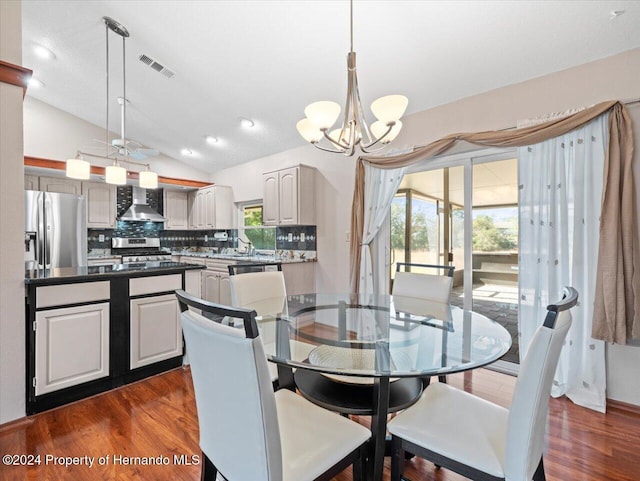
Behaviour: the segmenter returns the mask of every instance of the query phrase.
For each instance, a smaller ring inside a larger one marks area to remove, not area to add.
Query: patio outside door
[[[501,154],[482,157],[465,157],[438,163],[447,166],[408,174],[404,178],[391,208],[391,283],[394,276],[397,262],[451,265],[455,267],[452,303],[482,313],[506,327],[512,335],[513,346],[498,366],[510,371],[516,370],[519,359],[517,331],[518,259],[518,208],[517,159],[512,155]]]

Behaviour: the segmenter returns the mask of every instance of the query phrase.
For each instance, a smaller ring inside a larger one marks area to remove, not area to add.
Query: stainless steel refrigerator
[[[54,193],[35,191],[25,191],[25,269],[45,269],[67,267],[87,266],[87,261],[86,201],[84,197],[72,194]]]

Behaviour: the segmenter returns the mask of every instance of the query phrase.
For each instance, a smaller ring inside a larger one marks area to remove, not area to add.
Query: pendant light
[[[108,140],[109,124],[109,30],[122,37],[122,44],[123,92],[123,98],[126,98],[126,77],[125,73],[126,65],[126,52],[125,41],[129,36],[128,30],[121,24],[112,18],[105,16],[103,20],[105,24],[106,42],[106,125],[105,129],[107,150],[110,144]],[[105,167],[105,181],[110,184],[121,185],[126,184],[127,176],[126,168],[121,167],[116,157],[112,166]],[[124,153],[125,161],[127,157],[126,144],[124,133],[125,127],[124,123],[126,114],[122,113],[122,138],[125,143]],[[127,105],[123,105],[123,113]]]
[[[125,41],[130,35],[127,29],[122,24],[111,18],[106,16],[102,18],[106,27],[106,88],[107,92],[106,119],[106,142],[107,146],[113,145],[118,148],[118,152],[124,158],[120,161],[115,157],[113,165],[105,167],[105,181],[110,184],[123,185],[127,183],[127,172],[125,168],[120,165],[120,162],[139,165],[146,165],[146,171],[139,172],[139,183],[140,187],[154,189],[158,187],[158,175],[150,170],[149,164],[141,164],[128,160],[129,151],[126,133],[126,107],[129,102],[126,97],[126,46]],[[114,140],[110,143],[108,138],[109,114],[109,30],[122,37],[122,52],[123,96],[118,98],[118,102],[121,108],[121,138]]]
[[[144,188],[153,189],[158,188],[158,177],[157,173],[150,171],[148,166],[146,171],[141,171],[139,174],[139,186]]]
[[[68,159],[66,162],[66,176],[70,178],[77,179],[85,180],[90,179],[90,163],[82,158],[82,156],[79,152],[74,159]]]

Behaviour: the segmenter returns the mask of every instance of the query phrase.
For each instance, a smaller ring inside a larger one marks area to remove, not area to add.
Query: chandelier
[[[402,95],[390,95],[379,98],[371,104],[371,111],[377,119],[370,127],[366,121],[360,99],[358,88],[356,65],[356,54],[353,50],[353,0],[350,0],[350,51],[347,56],[348,84],[346,101],[342,126],[334,130],[329,131],[340,115],[341,107],[334,101],[320,101],[309,104],[304,111],[306,117],[298,122],[296,126],[298,131],[302,137],[320,150],[352,156],[358,146],[362,152],[369,153],[380,150],[382,146],[371,149],[378,144],[388,144],[398,135],[402,127],[401,118],[407,108],[408,98]],[[329,148],[318,144],[324,139],[328,142]]]

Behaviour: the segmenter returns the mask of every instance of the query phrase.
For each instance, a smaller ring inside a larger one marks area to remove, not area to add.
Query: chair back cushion
[[[256,272],[230,276],[231,297],[233,306],[238,307],[249,308],[255,310],[258,316],[273,315],[283,312],[286,307],[286,290],[283,273],[280,271],[267,271],[265,272]]]
[[[447,304],[450,302],[450,298],[453,278],[448,276],[444,276],[407,272],[396,272],[393,287],[392,294],[409,298],[413,298],[424,299],[440,303]]]
[[[243,330],[215,323],[187,310],[182,313],[183,330],[189,354],[197,407],[200,433],[200,447],[226,479],[275,481],[282,479],[282,458],[278,420],[275,399],[263,347],[259,336],[253,339],[246,338]]]
[[[570,311],[565,310],[558,313],[555,328],[540,326],[535,333],[520,368],[509,413],[507,435],[505,469],[505,480],[531,480],[542,456],[550,393],[561,350],[572,321]]]

